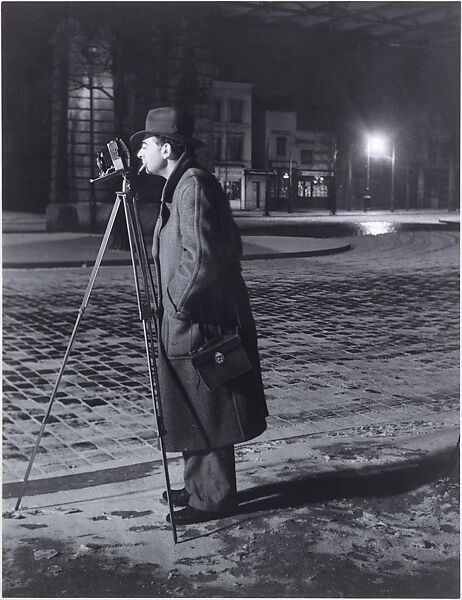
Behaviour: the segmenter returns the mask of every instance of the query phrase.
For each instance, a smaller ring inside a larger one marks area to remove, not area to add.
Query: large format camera
[[[106,148],[97,151],[96,156],[96,160],[99,171],[99,176],[95,179],[91,180],[92,183],[103,179],[111,178],[118,175],[126,175],[130,169],[130,151],[126,143],[121,138],[117,138],[106,143]]]

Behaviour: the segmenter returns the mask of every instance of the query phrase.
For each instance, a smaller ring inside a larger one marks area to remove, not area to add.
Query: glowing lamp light
[[[367,151],[370,156],[381,157],[385,156],[387,153],[387,141],[385,137],[380,135],[372,135],[367,138]]]

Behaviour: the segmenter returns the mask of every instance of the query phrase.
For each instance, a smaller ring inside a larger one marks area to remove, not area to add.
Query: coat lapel
[[[162,193],[161,202],[171,203],[176,186],[183,175],[189,168],[197,167],[199,166],[194,156],[187,151],[185,151],[180,157],[175,167],[165,185]]]

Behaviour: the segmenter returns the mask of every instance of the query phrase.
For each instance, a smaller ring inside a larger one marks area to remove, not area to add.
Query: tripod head
[[[130,151],[126,143],[121,138],[117,138],[106,143],[106,148],[97,151],[96,156],[96,160],[99,171],[99,176],[89,181],[93,183],[103,180],[111,179],[117,176],[122,175],[125,181],[128,181],[131,174],[130,161]]]

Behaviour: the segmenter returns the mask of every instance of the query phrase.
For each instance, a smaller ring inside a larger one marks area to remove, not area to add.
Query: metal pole
[[[268,164],[269,142],[269,137],[266,138],[265,159],[265,212],[265,216],[270,216],[269,209],[269,196],[270,198],[269,189],[269,173],[268,169],[269,165]]]
[[[95,154],[94,149],[95,146],[94,141],[94,75],[93,71],[94,67],[93,60],[93,56],[94,48],[90,46],[88,55],[89,75],[88,73],[89,87],[89,111],[90,145],[90,151],[92,158]],[[90,229],[93,234],[96,230],[96,190],[92,184],[90,187]]]
[[[455,212],[457,209],[457,201],[455,181],[455,153],[456,151],[453,143],[451,143],[450,152],[449,168],[448,185],[448,212]]]
[[[226,124],[225,126],[225,135],[224,142],[225,146],[224,151],[225,169],[224,182],[224,186],[225,194],[230,201],[230,199],[228,195],[228,162],[228,129]]]
[[[367,171],[366,190],[366,194],[370,194],[370,145],[368,141],[367,150]]]
[[[288,190],[288,197],[287,208],[287,212],[290,213],[292,212],[292,192],[293,178],[292,159],[292,155],[290,156],[289,165],[289,169]]]
[[[370,209],[370,203],[371,199],[370,190],[370,143],[368,139],[367,148],[367,154],[366,177],[366,193],[364,197],[364,212],[368,212]]]
[[[395,193],[395,143],[394,141],[392,146],[391,165],[391,183],[390,204],[390,211],[394,213]]]
[[[353,180],[352,171],[353,173],[352,164],[352,151],[351,146],[350,146],[348,154],[348,172],[347,195],[347,210],[351,212],[352,206],[351,207],[352,194],[352,184]]]
[[[334,145],[333,160],[333,171],[332,184],[331,203],[330,212],[331,216],[336,215],[337,209],[337,197],[336,192],[337,192],[336,188],[337,180],[336,182],[337,176],[336,178],[337,168],[337,144],[335,141]]]

